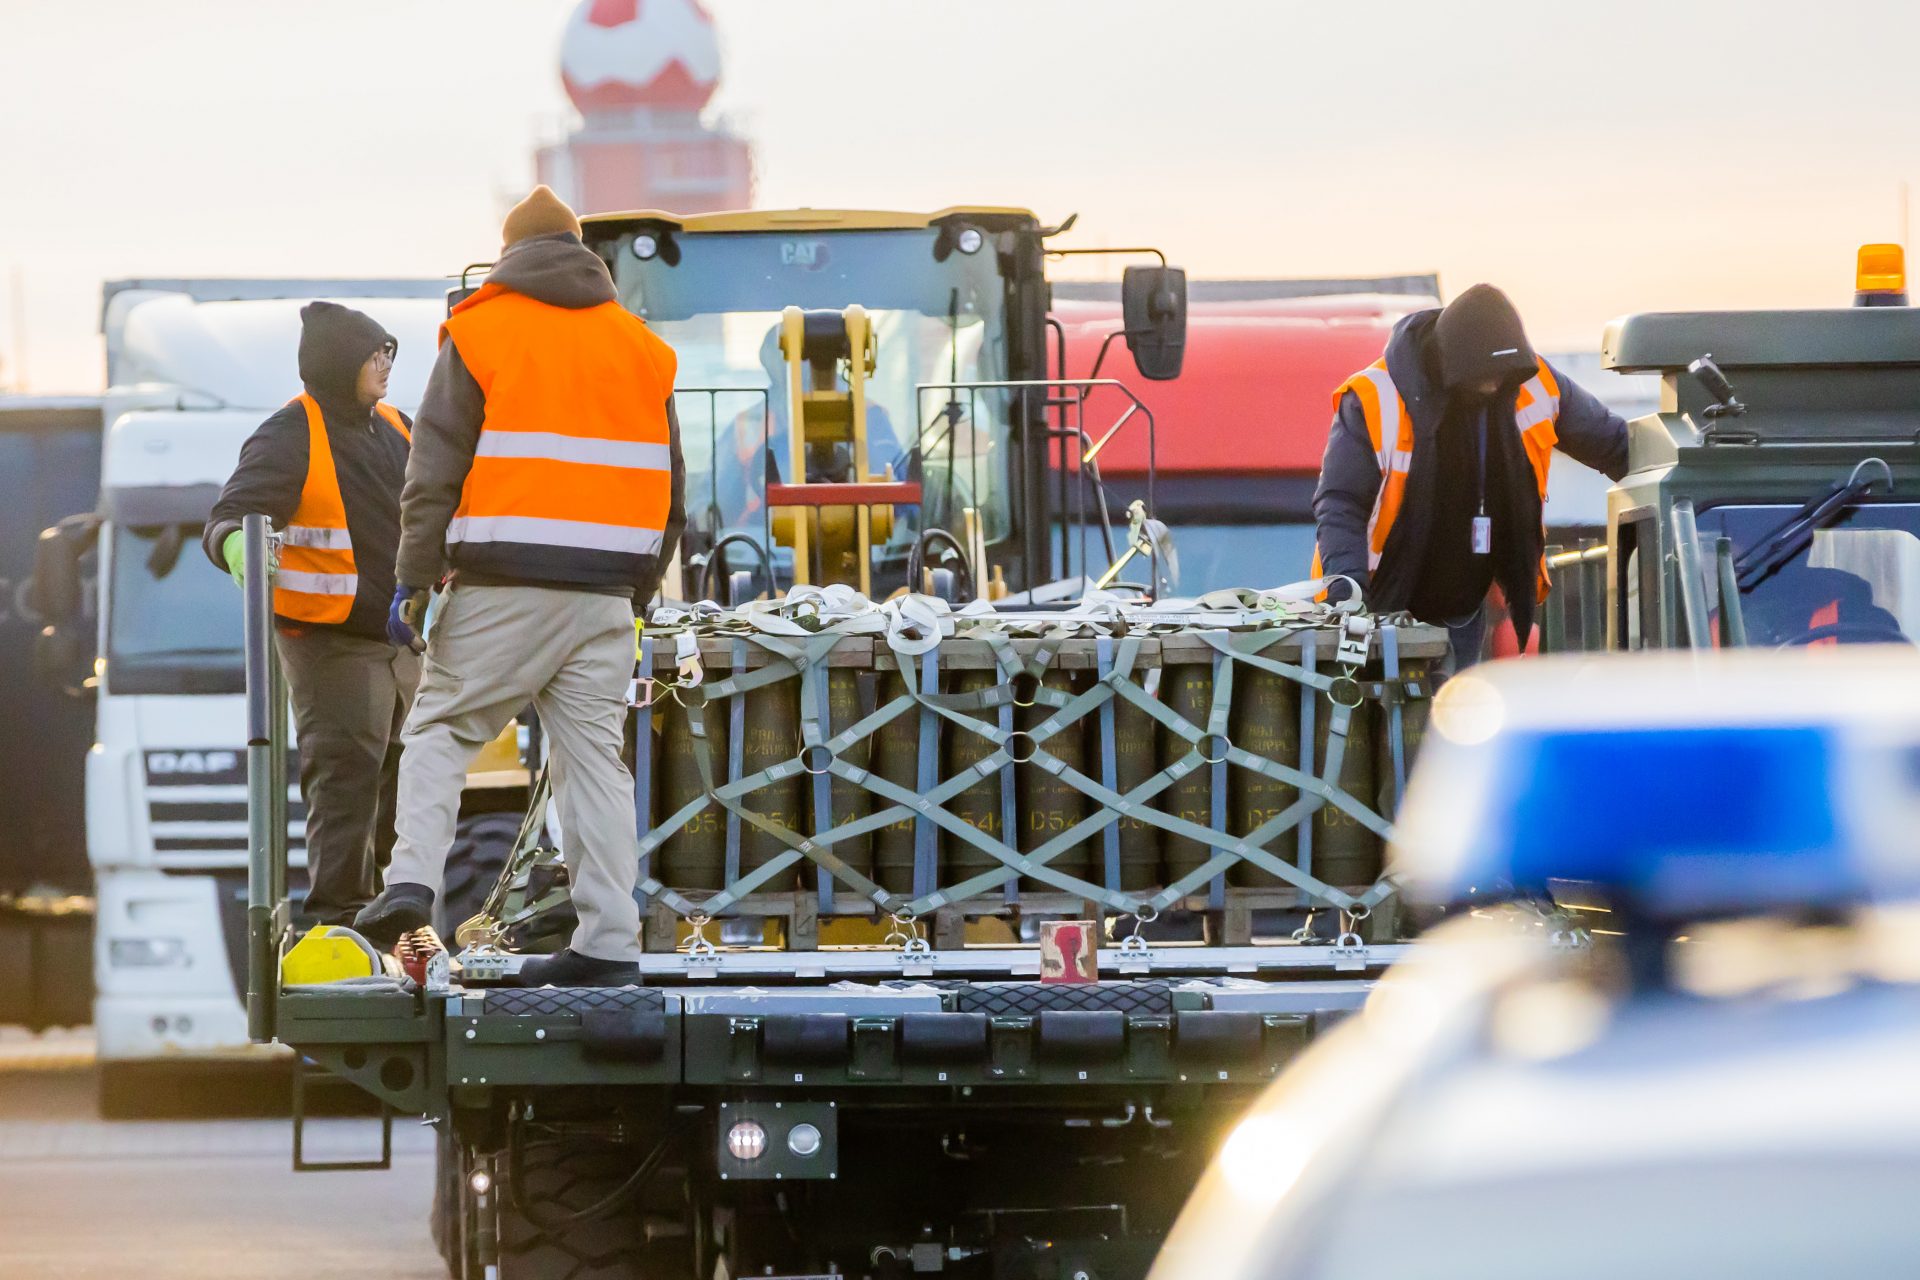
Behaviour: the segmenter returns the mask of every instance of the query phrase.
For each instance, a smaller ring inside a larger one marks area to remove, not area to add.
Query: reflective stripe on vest
[[[455,567],[577,581],[609,581],[631,572],[633,556],[658,554],[670,506],[671,450],[666,404],[673,387],[676,360],[670,348],[616,301],[576,310],[554,306],[496,286],[485,286],[457,307],[443,327],[485,398],[484,416],[474,459],[445,539]]]
[[[1336,414],[1344,395],[1351,390],[1362,408],[1370,442],[1380,467],[1382,480],[1368,524],[1368,570],[1377,570],[1389,536],[1403,508],[1414,443],[1413,424],[1383,359],[1352,376],[1333,393]],[[1542,360],[1535,375],[1520,386],[1515,397],[1515,419],[1537,486],[1544,512],[1552,454],[1556,443],[1560,393],[1553,373]],[[1551,586],[1543,555],[1538,578],[1538,595],[1544,600]],[[1316,546],[1312,576],[1322,577],[1320,552]]]
[[[287,525],[280,532],[280,553],[275,575],[274,607],[276,615],[300,621],[333,624],[346,621],[359,585],[345,508],[322,411],[311,395],[303,394],[295,399],[305,410],[309,435],[308,469],[297,508]],[[383,402],[375,409],[404,439],[411,437],[398,411]]]

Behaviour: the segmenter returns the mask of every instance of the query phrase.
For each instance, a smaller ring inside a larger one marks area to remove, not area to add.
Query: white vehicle
[[[1912,837],[1920,810],[1920,654],[1895,646],[1826,656],[1784,655],[1536,660],[1477,669],[1443,689],[1396,840],[1410,890],[1469,912],[1439,928],[1381,982],[1362,1012],[1309,1050],[1238,1125],[1183,1213],[1152,1273],[1155,1280],[1329,1280],[1380,1275],[1496,1280],[1525,1277],[1894,1275],[1911,1273],[1920,1233],[1909,1207],[1920,1188],[1920,1099],[1911,1067],[1920,1051],[1920,969],[1913,944],[1920,862]],[[1591,946],[1569,921],[1599,919]],[[1546,901],[1586,908],[1569,917]]]
[[[320,296],[366,311],[396,336],[399,344],[388,400],[410,414],[421,400],[445,309],[446,281],[241,281],[124,281],[107,286],[104,318],[109,374],[99,508],[83,539],[97,548],[97,643],[90,682],[97,696],[96,733],[86,773],[86,843],[97,886],[94,1017],[105,1103],[137,1064],[194,1056],[251,1056],[243,1007],[247,846],[241,596],[227,576],[208,563],[198,544],[200,529],[248,434],[300,390],[296,360],[302,305]],[[87,662],[83,637],[68,635],[49,661]],[[68,528],[70,581],[78,583],[83,538]],[[295,821],[293,866],[305,864]]]

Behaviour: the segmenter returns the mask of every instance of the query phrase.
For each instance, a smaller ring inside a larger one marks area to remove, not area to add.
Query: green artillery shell
[[[1294,680],[1241,663],[1235,671],[1230,736],[1237,747],[1290,768],[1299,768],[1300,685]],[[1291,807],[1299,797],[1297,787],[1246,768],[1230,768],[1229,831],[1244,835]],[[1228,880],[1236,886],[1269,887],[1284,883],[1276,875],[1244,862],[1231,867]],[[1288,862],[1296,861],[1297,831],[1291,827],[1268,840],[1265,850]]]
[[[1001,781],[997,773],[952,797],[945,806],[948,812],[996,840],[1002,839]],[[943,782],[992,754],[998,748],[992,740],[943,719],[940,726],[943,747],[941,775]],[[1001,865],[996,858],[944,829],[940,834],[941,885],[951,885]],[[990,669],[963,669],[943,674],[947,692],[958,694],[991,689],[999,683],[998,673]],[[987,710],[972,717],[988,724],[997,724],[998,710]]]
[[[1381,839],[1350,814],[1329,803],[1315,815],[1312,871],[1322,882],[1341,887],[1370,885],[1380,874],[1382,855]],[[1373,720],[1377,707],[1369,701],[1353,709],[1349,724],[1349,739],[1337,785],[1350,796],[1371,808],[1376,795]],[[1322,693],[1315,718],[1318,749],[1316,755],[1319,772],[1324,773],[1333,703]]]
[[[1156,757],[1157,726],[1151,715],[1124,699],[1116,697],[1113,703],[1113,741],[1116,789],[1124,794],[1150,779],[1157,770]],[[1121,888],[1130,891],[1152,888],[1160,884],[1161,829],[1138,817],[1123,817],[1117,820]],[[1095,857],[1103,857],[1098,837],[1095,842]],[[1097,712],[1089,725],[1098,725]],[[1103,873],[1094,878],[1103,881]]]
[[[728,730],[725,702],[705,707],[700,689],[684,690],[667,701],[662,715],[661,745],[656,767],[660,780],[660,818],[665,822],[683,806],[705,792],[695,760],[689,713],[702,715],[708,752],[716,782],[725,778],[728,744]],[[672,888],[716,891],[723,887],[725,850],[726,811],[715,802],[695,814],[661,845],[659,865],[660,878]]]
[[[792,760],[799,754],[799,679],[792,676],[746,693],[741,778],[747,778],[778,763]],[[808,829],[802,772],[764,785],[743,797],[743,807],[770,818],[799,834]],[[740,870],[744,874],[773,860],[789,847],[781,838],[742,821]],[[759,887],[762,893],[790,890],[798,879],[784,873]]]
[[[1417,681],[1424,695],[1401,702],[1402,757],[1409,775],[1425,732],[1432,691],[1429,672],[1424,664],[1409,664],[1402,668],[1403,678],[1410,683]],[[1398,799],[1394,793],[1395,779],[1390,737],[1391,721],[1390,708],[1384,705],[1376,708],[1377,738],[1376,760],[1378,811],[1383,817],[1394,818],[1398,808]]]
[[[831,668],[827,671],[829,715],[827,737],[836,736],[861,719],[858,672],[851,668]],[[836,775],[831,778],[832,821],[837,826],[843,826],[869,813],[869,793],[858,784]],[[872,838],[870,834],[834,842],[831,848],[834,855],[861,873],[870,875],[872,868]],[[856,768],[867,769],[873,740],[865,738],[853,743],[840,754],[840,759]]]
[[[918,789],[918,746],[920,711],[912,705],[877,731],[872,738],[872,767],[874,774],[914,794]],[[911,893],[915,847],[915,819],[909,813],[875,832],[872,838],[874,878],[883,888],[895,893]],[[877,694],[880,708],[908,695],[904,681],[897,671],[882,671]],[[877,807],[890,807],[892,803],[875,796],[871,803]]]
[[[1165,668],[1161,694],[1168,708],[1204,731],[1208,722],[1213,693],[1213,680],[1211,663],[1174,664]],[[1203,763],[1161,793],[1159,801],[1163,811],[1205,827],[1211,826],[1212,767]],[[1187,837],[1168,833],[1164,836],[1165,872],[1169,884],[1199,867],[1211,858],[1212,847]],[[1194,750],[1189,740],[1163,728],[1160,735],[1160,765],[1164,769]]]
[[[1021,852],[1031,852],[1077,824],[1085,816],[1087,797],[1065,777],[1042,768],[1037,761],[1016,765],[1016,790]],[[1070,768],[1085,773],[1084,717],[1067,721],[1038,747]],[[1083,878],[1088,876],[1093,843],[1083,839],[1054,856],[1047,864],[1053,869]],[[1016,710],[1016,726],[1030,732],[1058,713],[1054,707],[1040,704]],[[1044,673],[1043,685],[1072,695],[1084,686],[1084,681],[1056,668]],[[1055,892],[1054,885],[1026,876],[1022,888]]]

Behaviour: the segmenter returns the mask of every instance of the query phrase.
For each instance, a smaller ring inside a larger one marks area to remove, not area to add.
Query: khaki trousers
[[[530,701],[535,705],[550,752],[550,766],[578,923],[571,945],[574,952],[610,961],[639,958],[639,914],[633,895],[639,867],[633,778],[621,758],[627,712],[625,695],[634,665],[634,616],[629,598],[539,587],[455,585],[430,631],[419,693],[403,730],[396,819],[397,837],[386,879],[439,889],[447,853],[454,837],[461,791],[470,760]]]

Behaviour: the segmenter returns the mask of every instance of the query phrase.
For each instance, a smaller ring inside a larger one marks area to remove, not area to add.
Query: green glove
[[[245,584],[244,561],[244,536],[242,531],[235,530],[224,539],[221,548],[223,558],[236,585],[243,588]]]

